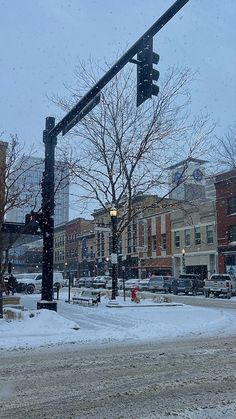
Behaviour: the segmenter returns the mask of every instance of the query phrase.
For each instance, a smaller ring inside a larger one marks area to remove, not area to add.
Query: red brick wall
[[[161,217],[159,216],[157,217],[156,218],[156,229],[157,245],[156,254],[157,256],[161,256]]]
[[[228,228],[232,225],[236,225],[236,215],[228,215],[228,198],[236,196],[236,177],[229,179],[216,183],[216,201],[217,223],[217,227],[218,245],[219,247],[223,246],[227,246],[229,242],[228,239]],[[235,173],[236,175],[236,170]]]
[[[171,225],[170,214],[166,214],[165,216],[166,232],[166,253],[167,255],[171,255]]]
[[[236,215],[232,215],[228,214],[228,199],[231,197],[236,197],[236,170],[232,170],[216,177],[216,203],[217,225],[218,250],[219,254],[218,259],[218,265],[219,273],[225,273],[225,260],[224,256],[221,252],[225,250],[225,252],[230,251],[236,250],[235,246],[230,245],[229,240],[229,227],[236,224]]]
[[[147,256],[150,257],[152,256],[152,221],[150,217],[147,221]]]

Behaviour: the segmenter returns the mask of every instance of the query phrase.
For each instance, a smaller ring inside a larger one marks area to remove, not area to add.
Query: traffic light
[[[30,213],[25,215],[25,223],[26,229],[28,234],[42,234],[42,213],[39,213],[31,211]]]
[[[159,71],[153,68],[153,64],[158,64],[159,60],[159,55],[153,51],[153,38],[150,38],[141,51],[137,55],[137,107],[141,105],[145,101],[150,98],[154,95],[157,96],[159,92],[159,87],[152,82],[157,81],[159,77]]]

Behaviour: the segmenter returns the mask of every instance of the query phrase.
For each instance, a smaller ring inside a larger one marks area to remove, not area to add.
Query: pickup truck
[[[212,293],[215,297],[219,297],[220,295],[224,296],[229,299],[230,299],[232,295],[236,295],[236,279],[231,276],[232,275],[226,274],[213,274],[210,278],[205,280],[204,293],[205,297],[208,298]]]
[[[181,274],[178,279],[174,279],[172,282],[172,288],[173,294],[185,293],[187,295],[189,294],[196,295],[200,293],[203,294],[204,292],[204,281],[200,279],[199,275],[195,274]]]

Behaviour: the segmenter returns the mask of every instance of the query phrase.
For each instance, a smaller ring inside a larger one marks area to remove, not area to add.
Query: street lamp
[[[186,273],[186,269],[185,258],[185,250],[183,247],[182,252],[182,273]]]
[[[113,205],[110,210],[111,223],[112,229],[112,251],[111,255],[112,271],[112,294],[111,299],[114,300],[116,299],[117,283],[117,273],[118,253],[117,230],[117,209]]]
[[[66,261],[64,264],[64,279],[66,279],[67,275],[67,267],[68,263]]]

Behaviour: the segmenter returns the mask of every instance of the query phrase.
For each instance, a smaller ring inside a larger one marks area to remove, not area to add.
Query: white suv
[[[42,284],[42,274],[36,273],[27,273],[23,274],[15,274],[15,275],[17,282],[16,291],[19,292],[25,291],[29,294],[33,294],[35,292],[41,292]],[[64,286],[64,281],[63,276],[61,272],[54,272],[53,275],[53,286],[56,287],[60,287]]]

